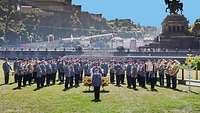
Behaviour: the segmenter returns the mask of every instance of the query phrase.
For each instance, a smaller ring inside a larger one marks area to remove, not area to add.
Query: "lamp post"
[[[192,75],[191,77],[192,65],[192,54],[187,54],[187,63],[189,71],[189,87],[188,85],[189,94],[191,91],[191,79]]]

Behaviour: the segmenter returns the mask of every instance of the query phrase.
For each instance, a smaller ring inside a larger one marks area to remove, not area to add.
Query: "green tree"
[[[197,19],[194,24],[192,28],[192,33],[196,36],[200,36],[200,19]]]
[[[18,41],[20,36],[21,37],[20,39],[28,40],[27,35],[29,35],[32,33],[39,22],[39,14],[40,10],[38,9],[34,9],[29,13],[24,13],[20,11],[17,11],[17,4],[15,3],[10,2],[10,0],[6,2],[4,1],[0,1],[0,34],[1,38],[3,36],[6,42],[9,43],[16,43],[17,39]]]

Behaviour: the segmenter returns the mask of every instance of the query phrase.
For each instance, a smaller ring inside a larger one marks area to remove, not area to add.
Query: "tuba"
[[[171,67],[170,65],[169,72],[170,76],[176,76],[179,71],[179,66],[177,65],[172,65]]]

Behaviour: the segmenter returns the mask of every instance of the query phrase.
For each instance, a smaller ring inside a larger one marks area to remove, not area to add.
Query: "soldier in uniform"
[[[109,64],[110,70],[110,83],[113,84],[114,84],[115,80],[115,70],[114,69],[115,61],[112,61],[110,65]]]
[[[5,59],[5,62],[3,64],[3,68],[4,74],[5,84],[8,84],[9,82],[9,74],[12,69],[9,63],[8,64],[8,59]]]
[[[79,80],[82,84],[83,78],[83,73],[84,63],[80,57],[79,61],[80,65],[80,78]]]
[[[33,76],[33,65],[31,60],[29,60],[28,63],[27,67],[28,69],[27,80],[29,85],[31,85],[32,80]]]
[[[128,63],[126,67],[126,71],[127,83],[128,84],[127,88],[131,88],[131,83],[132,83],[131,79],[132,71],[132,62],[130,61],[128,61]]]
[[[37,85],[37,89],[41,88],[42,86],[43,88],[42,81],[42,76],[44,76],[43,73],[41,66],[43,66],[42,62],[40,62],[37,60],[35,65],[35,69],[37,74],[36,79]]]
[[[33,63],[33,78],[35,84],[37,81],[37,77],[36,64],[36,60],[34,60]]]
[[[64,90],[66,90],[70,87],[68,87],[70,79],[70,72],[69,74],[70,70],[69,72],[70,68],[69,70],[70,64],[67,62],[65,62],[64,70],[65,82],[65,86],[64,84],[65,88]]]
[[[115,72],[116,80],[116,86],[120,87],[121,85],[120,86],[121,74],[122,67],[120,63],[121,62],[117,62],[114,68],[115,68]]]
[[[171,84],[170,70],[172,63],[171,59],[170,61],[169,59],[167,62],[165,73],[166,77],[167,87],[170,88]]]
[[[91,76],[90,72],[91,66],[91,64],[87,61],[86,61],[83,68],[84,72],[84,76]]]
[[[102,84],[102,74],[99,69],[98,71],[98,68],[95,68],[94,73],[92,75],[92,85],[94,88],[94,95],[95,99],[93,101],[97,102],[101,101],[100,98],[100,88]]]
[[[73,87],[74,81],[73,81],[75,76],[74,67],[73,63],[71,62],[69,62],[69,81],[70,87]]]
[[[177,85],[177,74],[179,71],[179,67],[178,67],[180,63],[176,60],[174,60],[171,66],[173,67],[171,67],[172,71],[171,69],[171,73],[170,77],[171,75],[172,85],[172,89],[176,89]]]
[[[40,67],[42,72],[41,75],[41,82],[40,80],[41,84],[41,87],[44,87],[45,79],[47,73],[46,66],[46,62],[43,60],[44,61],[40,62]]]
[[[152,77],[150,77],[152,73],[153,75],[153,64],[149,59],[145,64],[146,80],[146,83],[149,84],[150,84],[151,78]]]
[[[55,84],[56,80],[57,68],[57,64],[55,60],[52,60],[51,64],[52,68],[52,72],[51,79],[53,86]]]
[[[132,86],[133,84],[133,89],[136,90],[137,90],[136,87],[136,81],[138,73],[137,66],[138,68],[138,64],[135,62],[132,63],[131,74],[131,79],[130,77],[131,81]]]
[[[78,60],[76,60],[74,64],[75,80],[75,87],[79,87],[79,83],[81,70],[81,66]]]
[[[145,75],[145,63],[142,61],[140,61],[138,65],[138,69],[136,70],[138,70],[139,84],[142,88],[146,88]]]
[[[18,75],[17,81],[18,83],[18,87],[16,88],[21,89],[22,83],[22,78],[24,71],[23,72],[24,68],[21,60],[19,60],[19,63],[17,67],[16,68],[16,72]]]
[[[104,60],[102,64],[101,63],[101,68],[104,70],[103,77],[106,77],[108,73],[109,67],[108,62],[107,64]]]
[[[157,71],[158,67],[156,62],[153,62],[153,69],[151,73],[150,71],[150,76],[151,90],[154,91],[155,91],[155,87],[157,80]]]
[[[18,77],[17,73],[17,69],[19,65],[19,61],[17,57],[14,63],[13,68],[13,69],[15,73],[14,76],[14,82],[17,83],[17,79]]]
[[[64,60],[60,61],[58,63],[58,77],[61,85],[62,84],[64,83],[64,67],[63,69],[64,65]]]
[[[121,69],[120,74],[121,72],[120,79],[121,84],[126,84],[124,83],[125,75],[125,64],[121,59],[120,65],[121,63]]]
[[[49,59],[48,61],[45,66],[46,66],[46,86],[50,86],[50,81],[52,77],[53,70],[52,69],[51,61]]]
[[[165,62],[165,60],[163,58],[162,60],[158,62],[159,66],[159,78],[160,86],[163,87],[164,87],[164,72],[166,67]]]
[[[27,60],[23,60],[22,67],[23,65],[23,76],[22,74],[23,87],[25,87],[27,82],[28,76],[27,77],[28,73],[28,65]]]

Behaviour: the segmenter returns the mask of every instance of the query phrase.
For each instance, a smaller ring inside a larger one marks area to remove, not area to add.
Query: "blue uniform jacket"
[[[9,73],[12,69],[10,65],[6,62],[4,63],[3,64],[3,69],[4,73]]]
[[[92,85],[95,87],[100,87],[102,84],[102,74],[100,73],[94,73],[92,77]]]

